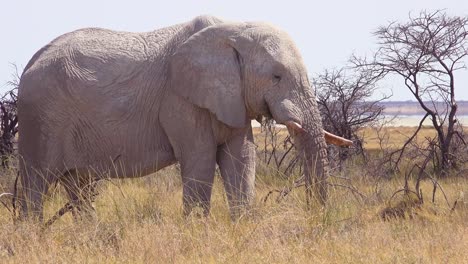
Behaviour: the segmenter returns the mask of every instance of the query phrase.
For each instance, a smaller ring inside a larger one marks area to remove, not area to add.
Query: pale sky
[[[324,69],[339,68],[344,65],[352,53],[360,55],[369,54],[375,49],[376,40],[371,33],[378,27],[392,21],[406,21],[410,12],[415,14],[424,9],[431,11],[444,8],[450,15],[468,16],[468,0],[390,0],[386,1],[368,0],[339,1],[335,0],[309,1],[295,1],[291,0],[273,1],[238,0],[234,1],[208,0],[187,1],[171,0],[162,1],[140,0],[123,1],[117,0],[82,0],[76,1],[54,0],[2,0],[0,7],[0,93],[8,89],[4,84],[11,79],[12,68],[10,63],[15,63],[22,69],[36,51],[61,34],[84,27],[99,27],[136,32],[147,31],[187,21],[198,15],[207,14],[230,20],[245,21],[267,21],[288,32],[299,47],[309,72],[312,75],[322,72]],[[407,100],[412,98],[408,91],[397,81],[385,83],[382,91],[388,93],[388,88],[393,90],[392,100]],[[466,70],[456,75],[458,100],[468,100],[468,71]]]

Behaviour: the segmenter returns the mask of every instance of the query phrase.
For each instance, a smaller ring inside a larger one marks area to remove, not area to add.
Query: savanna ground
[[[330,182],[336,186],[330,188],[330,198],[327,206],[312,205],[312,210],[306,211],[304,188],[297,188],[278,201],[278,193],[273,192],[265,203],[264,199],[270,191],[292,185],[295,179],[278,176],[259,162],[257,169],[256,200],[251,214],[235,222],[231,221],[220,177],[216,176],[210,218],[186,217],[182,216],[182,190],[178,169],[174,166],[163,170],[151,176],[137,179],[106,181],[100,185],[101,194],[95,202],[100,221],[96,223],[81,222],[75,223],[70,214],[66,214],[45,231],[33,223],[24,222],[13,224],[9,213],[4,207],[0,208],[0,263],[123,263],[293,263],[468,263],[468,196],[468,172],[455,177],[440,181],[448,201],[444,199],[441,191],[437,190],[434,204],[432,200],[433,183],[427,180],[422,182],[424,201],[423,206],[406,206],[403,216],[386,221],[381,218],[382,209],[402,205],[402,197],[399,193],[389,202],[391,195],[404,186],[404,173],[386,180],[364,173],[363,164],[356,160],[349,163],[345,172],[335,172]],[[46,219],[66,202],[61,187],[52,188],[46,203]],[[401,145],[414,128],[385,128],[390,133],[389,144]],[[0,192],[10,191],[15,172],[2,172]],[[375,133],[368,129],[362,132],[367,138],[366,148],[377,150],[379,146]],[[431,136],[432,130],[425,129],[423,133]],[[349,189],[354,187],[360,194]]]

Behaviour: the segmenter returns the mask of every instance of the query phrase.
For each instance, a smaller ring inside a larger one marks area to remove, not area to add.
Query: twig
[[[449,202],[446,194],[442,187],[437,180],[433,179],[434,178],[430,177],[434,184],[434,186],[437,185],[442,193],[446,202],[448,207],[450,207],[450,203]],[[435,192],[434,190],[434,194],[435,196]],[[434,203],[434,198],[433,201]]]
[[[345,188],[349,190],[354,194],[358,194],[362,199],[366,200],[368,198],[365,195],[358,191],[355,187],[351,186],[350,186],[339,184],[326,183],[330,186],[335,187],[340,187]]]
[[[432,202],[434,203],[435,201],[435,193],[436,185],[438,186],[443,195],[448,207],[451,207],[446,194],[439,182],[431,176],[426,172],[424,172],[428,178],[432,181],[434,185],[433,196]]]
[[[288,187],[287,186],[282,188],[283,189],[278,189],[270,190],[263,200],[266,203],[270,195],[276,192],[279,193],[279,194],[276,200],[278,202],[283,198],[287,196],[293,189],[305,186],[304,180],[305,182],[305,179],[303,175],[302,177],[295,181],[293,185]],[[338,187],[345,188],[349,190],[353,193],[353,195],[357,194],[362,198],[360,199],[366,200],[367,196],[362,193],[353,186],[349,186],[341,184],[331,183],[327,183],[327,185],[334,187]],[[338,178],[342,178],[344,177],[340,177]],[[346,179],[349,180],[351,179]]]
[[[403,156],[403,154],[406,148],[413,140],[417,135],[422,127],[425,120],[429,115],[427,112],[425,115],[420,121],[416,130],[410,138],[408,138],[401,148],[396,150],[389,154],[392,156],[397,153],[399,152],[398,158],[397,159],[395,163],[395,168],[399,169],[398,168],[399,164]]]
[[[0,198],[7,195],[14,195],[11,193],[1,193],[0,196]]]
[[[458,199],[457,201],[456,199],[450,211],[450,215],[454,212],[458,203]]]
[[[394,192],[391,197],[390,196],[389,203],[390,203],[394,196],[399,193],[402,192],[408,193],[409,192],[415,194],[419,199],[419,194],[414,191],[408,189],[402,188],[404,189],[400,189]]]
[[[344,180],[348,181],[352,181],[350,180],[352,179],[344,177],[340,176],[331,175],[328,177],[331,177]]]
[[[17,193],[18,186],[18,182],[20,175],[19,171],[18,170],[17,175],[14,184],[13,196],[12,198],[13,216],[13,221],[15,221],[17,216],[17,209],[16,205],[18,192]]]
[[[8,206],[6,203],[1,200],[0,201],[5,208],[11,213],[12,213],[12,211]],[[0,196],[0,200],[3,196],[7,196],[9,195],[13,196],[13,194],[11,193],[1,193]]]
[[[300,178],[294,182],[293,186],[287,186],[283,187],[280,191],[279,189],[270,190],[263,200],[266,203],[270,195],[274,193],[274,192],[278,192],[279,194],[279,195],[276,200],[278,202],[283,198],[287,196],[293,189],[304,186],[306,184],[301,182],[304,180],[304,177],[302,177]]]
[[[63,207],[54,214],[44,225],[43,229],[45,229],[49,227],[57,220],[65,214],[73,209],[73,205],[71,202],[67,202]]]

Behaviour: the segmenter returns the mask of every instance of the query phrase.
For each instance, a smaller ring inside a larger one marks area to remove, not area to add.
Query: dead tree
[[[18,132],[17,102],[17,96],[19,81],[19,76],[18,71],[15,65],[13,65],[15,69],[12,80],[6,84],[13,88],[7,92],[0,98],[0,156],[1,166],[6,169],[9,165],[9,157],[13,154],[14,150],[14,143],[16,135]]]
[[[384,72],[384,74],[393,74],[402,78],[404,85],[412,94],[426,114],[423,119],[429,118],[437,134],[437,150],[434,167],[437,172],[445,175],[448,170],[454,167],[453,156],[453,144],[454,137],[462,137],[457,129],[457,108],[455,82],[456,73],[465,68],[464,60],[468,53],[468,35],[467,31],[468,17],[449,16],[443,11],[428,12],[424,11],[415,17],[411,15],[406,23],[394,22],[379,28],[374,34],[378,40],[379,48],[371,59],[354,57],[352,61],[358,68]],[[410,140],[416,138],[411,136]]]
[[[357,153],[363,153],[363,139],[359,137],[357,131],[363,127],[373,125],[382,118],[383,106],[378,103],[390,97],[383,95],[377,99],[371,99],[377,88],[376,83],[382,77],[382,72],[372,72],[354,71],[351,75],[343,68],[338,70],[326,71],[314,78],[314,84],[318,103],[321,114],[324,127],[327,131],[342,137],[353,140],[356,147]],[[339,155],[341,162],[349,157],[349,149],[345,149],[339,148]]]
[[[263,120],[261,123],[261,133],[260,137],[263,141],[263,148],[260,149],[259,157],[263,164],[273,169],[275,173],[283,177],[288,177],[296,171],[300,174],[302,171],[301,160],[298,154],[295,150],[293,141],[290,135],[287,134],[285,128],[276,124],[273,120]]]

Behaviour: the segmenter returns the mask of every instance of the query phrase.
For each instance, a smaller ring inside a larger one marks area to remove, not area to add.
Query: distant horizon
[[[402,102],[404,103],[409,102],[414,103],[418,103],[418,101],[414,99],[402,100],[388,100],[386,99],[381,101],[382,102]],[[465,99],[458,100],[456,99],[457,104],[459,102],[464,103],[468,103],[468,100],[463,100]],[[444,103],[444,101],[434,101],[437,103]],[[431,101],[423,100],[423,102],[429,102]],[[373,100],[368,100],[371,101]]]

